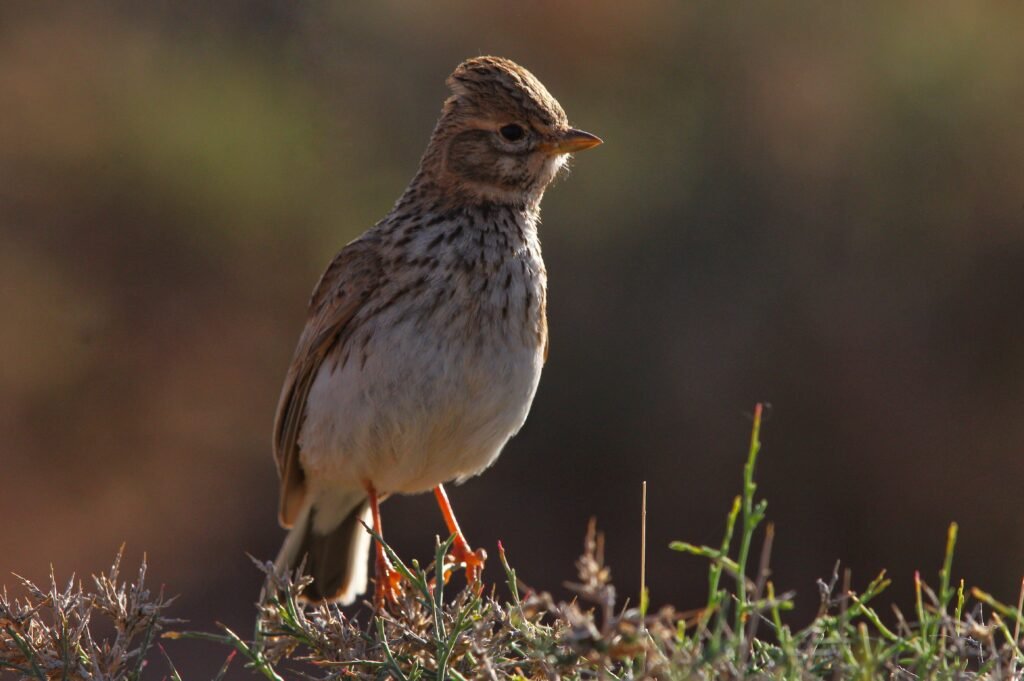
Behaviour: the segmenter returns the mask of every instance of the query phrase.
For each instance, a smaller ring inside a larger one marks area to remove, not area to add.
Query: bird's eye
[[[509,124],[500,128],[499,132],[507,141],[517,141],[523,138],[525,134],[525,130],[519,124]]]

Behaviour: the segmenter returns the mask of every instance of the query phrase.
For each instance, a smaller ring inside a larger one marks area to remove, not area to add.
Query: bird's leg
[[[486,557],[486,553],[483,549],[471,550],[458,524],[446,493],[442,485],[438,485],[434,490],[435,495],[449,532],[455,537],[451,550],[451,555],[456,563],[463,563],[465,566],[467,582],[471,584],[479,583]]]
[[[400,573],[393,567],[384,550],[382,542],[382,530],[379,497],[371,482],[365,481],[364,486],[369,498],[371,508],[373,527],[378,539],[375,543],[376,549],[375,592],[374,605],[379,610],[383,610],[386,603],[397,604],[400,593]]]

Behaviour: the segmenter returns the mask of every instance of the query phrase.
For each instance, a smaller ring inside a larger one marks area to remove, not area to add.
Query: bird
[[[323,273],[309,300],[306,322],[285,377],[274,422],[273,449],[280,480],[279,522],[289,530],[274,566],[281,571],[303,567],[312,580],[302,595],[305,602],[350,604],[367,589],[371,533],[382,538],[380,504],[388,495],[433,492],[452,537],[450,562],[466,569],[467,581],[478,584],[486,552],[471,549],[452,511],[444,484],[464,481],[487,469],[526,421],[548,353],[547,276],[538,235],[541,198],[571,154],[602,144],[598,136],[570,126],[563,108],[534,75],[511,60],[490,55],[464,60],[446,80],[449,91],[415,176],[385,217],[339,251]],[[401,581],[378,540],[374,603],[380,607],[399,598]]]

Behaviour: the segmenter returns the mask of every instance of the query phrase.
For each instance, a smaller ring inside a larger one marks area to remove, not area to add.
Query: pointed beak
[[[553,155],[573,153],[594,147],[603,143],[602,139],[590,133],[576,129],[569,129],[552,140],[544,142],[540,147],[543,152]]]

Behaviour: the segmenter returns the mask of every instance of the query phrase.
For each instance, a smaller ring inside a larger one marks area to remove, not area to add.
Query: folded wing
[[[284,527],[291,527],[302,507],[306,492],[305,478],[299,459],[299,436],[305,416],[307,398],[321,366],[334,349],[351,336],[351,324],[356,315],[379,287],[383,279],[381,261],[371,240],[359,239],[349,244],[335,257],[318,282],[310,301],[308,318],[288,371],[277,408],[274,430],[274,453],[281,482],[279,520]]]

